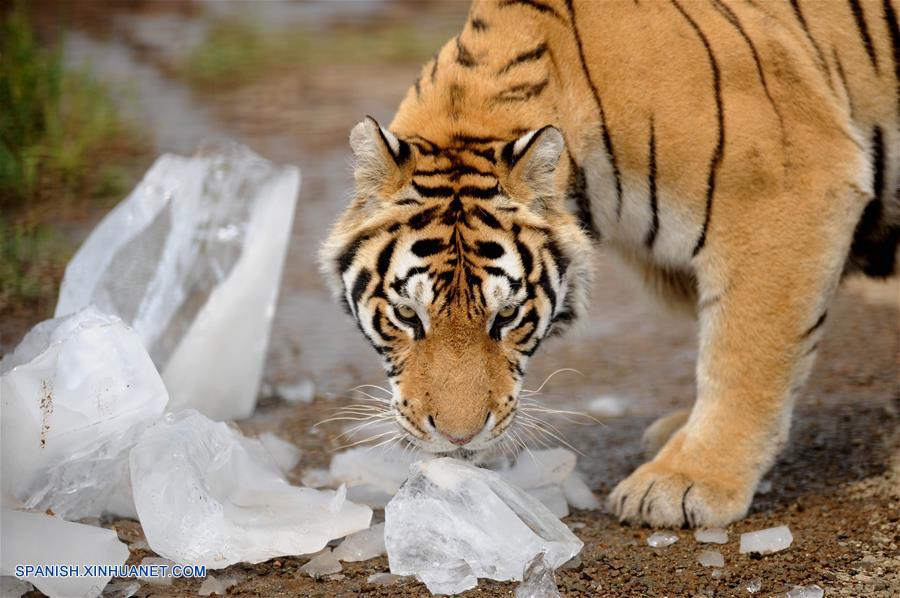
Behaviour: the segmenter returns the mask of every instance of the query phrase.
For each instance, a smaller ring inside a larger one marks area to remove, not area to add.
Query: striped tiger
[[[586,309],[594,248],[608,246],[641,272],[660,297],[691,307],[698,321],[697,399],[692,409],[658,420],[644,435],[653,457],[615,487],[607,507],[624,522],[657,526],[722,526],[745,516],[758,483],[787,439],[794,397],[808,375],[825,328],[828,306],[843,276],[854,271],[881,278],[893,273],[900,234],[900,49],[897,0],[639,0],[631,1],[475,0],[462,31],[425,64],[387,128],[368,117],[351,131],[357,193],[322,247],[322,264],[336,291],[384,362],[393,394],[391,410],[411,441],[428,451],[473,457],[500,443],[514,418],[527,362],[546,337],[561,332]]]

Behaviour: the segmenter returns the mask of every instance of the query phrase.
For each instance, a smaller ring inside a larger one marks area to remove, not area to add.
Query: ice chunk
[[[555,484],[561,484],[572,474],[577,460],[574,453],[564,448],[553,448],[540,450],[530,450],[520,454],[515,464],[508,470],[499,472],[505,479],[523,489],[530,489]]]
[[[590,413],[603,417],[613,418],[623,416],[627,411],[627,403],[623,398],[612,396],[601,396],[594,399],[589,403],[587,408]]]
[[[787,593],[787,598],[822,598],[824,595],[824,591],[819,585],[813,585],[809,586],[797,586]]]
[[[758,578],[754,578],[747,582],[744,587],[748,593],[753,594],[760,592],[762,588],[762,581]]]
[[[336,454],[333,458],[330,465],[330,474],[334,480],[345,483],[349,486],[368,485],[391,495],[397,491],[406,478],[411,464],[417,459],[421,457],[417,452],[367,447],[357,447]]]
[[[403,576],[396,575],[384,572],[380,572],[372,575],[367,578],[367,582],[374,585],[390,585],[406,580]]]
[[[204,580],[201,584],[198,593],[201,596],[208,596],[213,594],[222,595],[226,595],[228,588],[229,588],[237,583],[236,579],[230,576],[218,578],[210,574]]]
[[[127,546],[120,542],[115,531],[66,521],[40,513],[27,512],[3,508],[2,513],[2,534],[0,538],[0,575],[13,575],[17,564],[37,566],[76,566],[81,574],[83,565],[96,565],[119,566],[125,563],[129,555]],[[50,596],[68,597],[81,596],[92,598],[97,597],[109,581],[111,576],[40,576],[33,574],[27,574],[21,578],[30,582],[39,590]]]
[[[320,488],[333,485],[337,485],[337,483],[331,475],[329,471],[324,469],[308,469],[302,474],[301,481],[304,486],[315,488]]]
[[[675,533],[669,532],[655,532],[647,538],[647,544],[652,547],[657,548],[662,548],[667,547],[677,542],[679,538]]]
[[[563,518],[569,515],[568,505],[562,489],[559,485],[539,487],[526,490],[527,493],[536,498],[552,513],[559,518]]]
[[[24,594],[33,590],[34,586],[30,583],[11,576],[0,576],[0,598],[19,598]]]
[[[130,464],[135,503],[147,541],[156,553],[181,563],[203,565],[212,568],[222,568],[237,562],[260,562],[276,556],[308,554],[322,549],[329,540],[368,528],[372,513],[370,508],[346,501],[341,491],[325,491],[290,486],[273,463],[259,457],[264,451],[257,441],[245,438],[226,424],[214,422],[193,410],[175,415],[168,414],[157,424],[147,430],[131,452]]]
[[[0,438],[2,448],[3,492],[38,510],[51,509],[60,516],[71,519],[98,516],[106,512],[131,517],[134,512],[128,480],[127,452],[144,426],[158,418],[165,408],[168,397],[162,381],[138,336],[117,317],[106,315],[93,308],[88,308],[70,316],[42,322],[32,329],[13,353],[4,359],[0,387]]]
[[[264,432],[258,435],[258,439],[269,453],[282,472],[287,473],[291,471],[300,461],[301,451],[293,444],[284,440],[270,432]]]
[[[478,576],[499,580],[521,580],[524,568],[538,553],[545,552],[548,565],[552,568],[559,567],[580,551],[583,544],[572,532],[539,502],[524,491],[508,483],[499,475],[450,458],[442,458],[413,464],[409,478],[385,509],[385,541],[392,574],[416,575],[434,593],[458,593],[476,586]]]
[[[104,588],[102,596],[105,598],[130,598],[136,594],[140,588],[140,582],[132,581],[122,580],[124,581],[115,581],[111,582]]]
[[[67,265],[55,316],[67,315],[92,304],[123,319],[137,332],[164,378],[171,397],[170,411],[193,407],[217,419],[245,418],[254,409],[299,185],[299,172],[294,168],[276,166],[239,145],[206,146],[192,158],[166,154],[158,159],[132,193],[103,219]]]
[[[572,472],[565,480],[562,485],[562,489],[565,497],[569,505],[577,509],[586,510],[598,509],[600,505],[599,501],[584,481],[580,474],[576,472]]]
[[[380,523],[368,529],[357,532],[345,538],[342,542],[334,551],[334,556],[338,559],[345,562],[364,561],[386,553],[384,537],[384,523]]]
[[[697,529],[695,532],[695,538],[698,542],[705,543],[726,544],[728,541],[728,534],[726,530],[721,528],[710,528],[708,529]]]
[[[724,556],[717,550],[703,550],[698,554],[697,559],[700,564],[705,567],[724,567]]]
[[[156,585],[167,586],[171,585],[174,580],[173,569],[172,569],[175,564],[172,560],[156,557],[146,557],[141,560],[140,565],[144,567],[150,567],[153,573],[160,573],[144,576],[137,577],[142,581]]]
[[[788,548],[793,543],[793,536],[787,526],[780,526],[741,534],[740,541],[740,553],[749,553],[754,552],[763,554],[775,552]]]
[[[331,550],[327,548],[316,555],[300,568],[300,571],[316,578],[331,574],[337,573],[342,570],[342,565]]]
[[[310,380],[303,380],[294,384],[288,385],[280,385],[274,388],[274,393],[280,398],[290,403],[310,403],[315,396],[315,384]]]
[[[534,557],[531,562],[527,564],[523,576],[523,582],[515,589],[515,598],[559,598],[560,594],[557,588],[553,568],[548,566],[546,562],[544,552]]]

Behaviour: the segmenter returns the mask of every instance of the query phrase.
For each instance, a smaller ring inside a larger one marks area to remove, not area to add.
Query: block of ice
[[[822,598],[826,592],[819,586],[814,584],[809,586],[797,586],[787,593],[787,598]]]
[[[727,544],[728,540],[728,534],[726,530],[721,528],[711,528],[707,529],[697,529],[694,534],[697,541],[703,543]]]
[[[122,566],[129,557],[128,547],[119,540],[115,531],[66,521],[41,513],[28,512],[3,508],[0,518],[3,526],[0,538],[0,575],[13,575],[17,564],[37,566],[75,566],[83,574],[82,565]],[[110,580],[110,576],[42,576],[34,574],[22,576],[46,595],[57,597],[83,597],[93,598],[99,595]]]
[[[536,488],[527,489],[526,492],[538,500],[552,513],[559,518],[567,517],[569,514],[568,504],[562,489],[560,485],[553,485]]]
[[[93,304],[105,312],[119,316],[137,332],[163,376],[172,400],[171,411],[194,406],[213,418],[234,419],[248,416],[255,405],[300,179],[296,168],[276,166],[237,144],[204,147],[192,158],[166,154],[158,159],[132,193],[100,222],[66,267],[55,316],[67,315]]]
[[[270,432],[264,432],[258,435],[258,439],[263,446],[269,453],[282,472],[287,473],[291,471],[300,461],[301,451],[294,444],[284,440]]]
[[[384,522],[369,528],[347,536],[338,547],[334,549],[334,556],[338,559],[345,562],[364,561],[386,553],[384,537]]]
[[[565,498],[569,505],[577,509],[586,510],[598,509],[600,505],[599,501],[584,481],[584,480],[577,472],[573,472],[563,481],[562,488]]]
[[[326,548],[319,553],[313,556],[307,563],[300,567],[300,571],[315,578],[318,578],[323,576],[340,572],[343,567],[331,549]]]
[[[749,553],[754,552],[763,554],[775,552],[788,548],[793,543],[793,536],[787,526],[778,526],[757,531],[741,534],[740,541],[740,553]]]
[[[237,431],[224,423],[214,422],[192,409],[176,415],[168,414],[158,423],[145,431],[130,454],[131,478],[136,508],[149,545],[156,553],[178,562],[220,568],[239,562],[260,562],[276,556],[308,554],[322,549],[328,541],[369,527],[372,512],[370,508],[346,501],[344,487],[335,492],[290,486],[257,440],[245,438]]]
[[[704,550],[697,554],[697,559],[700,564],[705,567],[724,567],[724,556],[717,550]]]
[[[117,317],[106,315],[93,308],[87,308],[72,315],[43,322],[29,332],[14,352],[3,360],[3,373],[0,377],[0,442],[2,446],[3,492],[38,510],[51,509],[62,518],[77,519],[110,513],[122,516],[134,516],[127,470],[127,453],[142,429],[161,415],[169,398],[162,381],[138,336]]]
[[[368,485],[391,495],[397,491],[408,475],[410,466],[415,460],[422,457],[416,452],[397,449],[386,449],[367,447],[357,447],[336,454],[332,459],[329,470],[332,478],[349,486]]]
[[[657,548],[662,548],[667,547],[677,542],[679,538],[675,533],[669,532],[655,532],[647,538],[647,544],[652,547]]]
[[[527,564],[523,576],[523,582],[516,587],[515,594],[515,598],[559,598],[560,594],[557,588],[555,580],[554,569],[547,565],[544,554],[542,553],[533,558],[531,562]]]
[[[501,471],[501,475],[510,482],[523,489],[530,489],[550,485],[558,485],[563,483],[573,472],[577,459],[574,453],[564,448],[553,448],[540,450],[531,450],[521,453],[516,462],[509,470]]]
[[[410,476],[385,509],[385,541],[392,574],[414,575],[426,584],[430,591],[453,594],[475,587],[478,576],[499,580],[521,580],[526,565],[538,554],[545,552],[548,565],[552,568],[559,567],[580,551],[584,544],[561,522],[538,501],[519,488],[508,483],[499,474],[448,458],[441,458],[414,464],[410,469]]]
[[[34,586],[30,583],[11,576],[4,576],[0,576],[0,597],[5,598],[19,598],[24,594],[33,590]]]

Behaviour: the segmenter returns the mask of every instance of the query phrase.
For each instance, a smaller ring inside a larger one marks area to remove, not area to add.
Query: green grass
[[[203,40],[189,52],[178,70],[181,76],[201,84],[214,85],[243,83],[277,69],[346,64],[368,65],[388,62],[421,63],[431,56],[453,34],[453,30],[439,31],[423,31],[407,25],[395,25],[375,30],[344,29],[320,31],[299,27],[265,29],[261,24],[235,19],[223,18],[211,26]]]
[[[60,274],[73,249],[67,239],[55,232],[48,222],[68,221],[90,209],[121,197],[130,184],[129,164],[133,166],[144,147],[122,122],[104,87],[86,71],[67,71],[63,69],[59,49],[42,47],[35,38],[26,12],[20,5],[0,22],[0,215],[0,305],[7,308],[29,303],[50,304],[54,301]]]

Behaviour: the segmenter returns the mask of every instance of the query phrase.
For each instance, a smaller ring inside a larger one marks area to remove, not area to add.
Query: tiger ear
[[[501,159],[507,170],[505,186],[513,196],[530,201],[543,201],[556,193],[555,177],[561,154],[565,147],[565,141],[559,130],[549,125],[539,129],[533,130],[513,141],[506,143],[501,152]]]
[[[367,116],[364,120],[356,125],[350,133],[350,143],[355,159],[354,173],[358,194],[368,197],[379,195],[385,196],[397,191],[401,187],[406,184],[411,177],[414,166],[414,159],[411,146],[380,125],[373,117]]]

